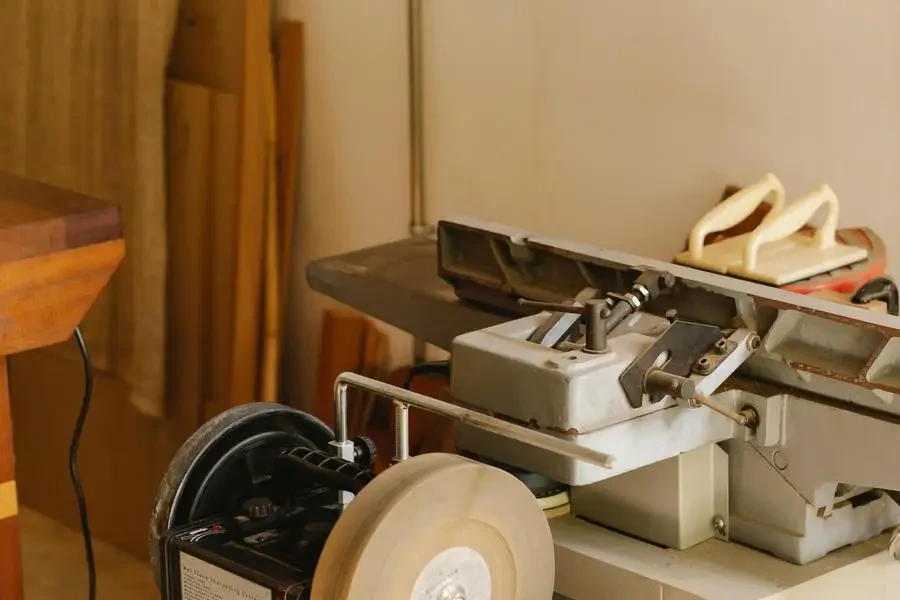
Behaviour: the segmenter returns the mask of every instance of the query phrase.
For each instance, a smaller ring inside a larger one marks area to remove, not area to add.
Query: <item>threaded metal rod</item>
[[[408,426],[409,410],[409,406],[396,400],[394,403],[395,416],[394,461],[399,462],[409,459],[409,430]]]

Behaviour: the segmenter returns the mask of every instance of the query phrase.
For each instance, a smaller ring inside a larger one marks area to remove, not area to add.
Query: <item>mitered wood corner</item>
[[[0,172],[0,356],[59,343],[69,337],[96,299],[123,258],[125,250],[120,212],[117,206],[93,198]]]

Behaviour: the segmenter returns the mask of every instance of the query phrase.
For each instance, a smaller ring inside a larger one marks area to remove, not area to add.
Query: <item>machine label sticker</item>
[[[271,591],[253,582],[229,572],[181,551],[180,556],[182,600],[272,600],[273,596]]]

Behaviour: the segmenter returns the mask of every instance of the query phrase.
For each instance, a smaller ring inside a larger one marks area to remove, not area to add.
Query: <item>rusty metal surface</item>
[[[625,293],[642,270],[646,268],[668,271],[677,277],[682,288],[697,289],[706,294],[712,294],[732,299],[747,298],[772,306],[789,307],[835,320],[858,323],[860,327],[872,327],[891,332],[900,332],[900,320],[853,307],[841,305],[768,286],[670,263],[602,249],[591,245],[539,236],[518,229],[471,219],[442,220],[438,226],[439,248],[439,274],[459,292],[468,293],[471,284],[516,297],[538,296],[554,301],[570,298],[581,289],[592,285],[604,292]],[[674,296],[686,293],[681,289]]]

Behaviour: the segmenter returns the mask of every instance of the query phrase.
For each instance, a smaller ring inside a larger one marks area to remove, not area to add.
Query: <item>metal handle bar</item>
[[[348,442],[347,421],[347,389],[353,387],[393,400],[398,409],[397,430],[397,459],[402,460],[408,457],[408,420],[405,413],[408,406],[413,406],[432,413],[449,417],[469,425],[539,448],[555,452],[574,459],[587,461],[605,468],[612,468],[614,460],[612,456],[580,446],[570,441],[518,425],[380,381],[351,372],[344,372],[337,377],[334,387],[334,400],[336,444],[338,454],[348,454],[343,458],[352,458],[352,443]]]

